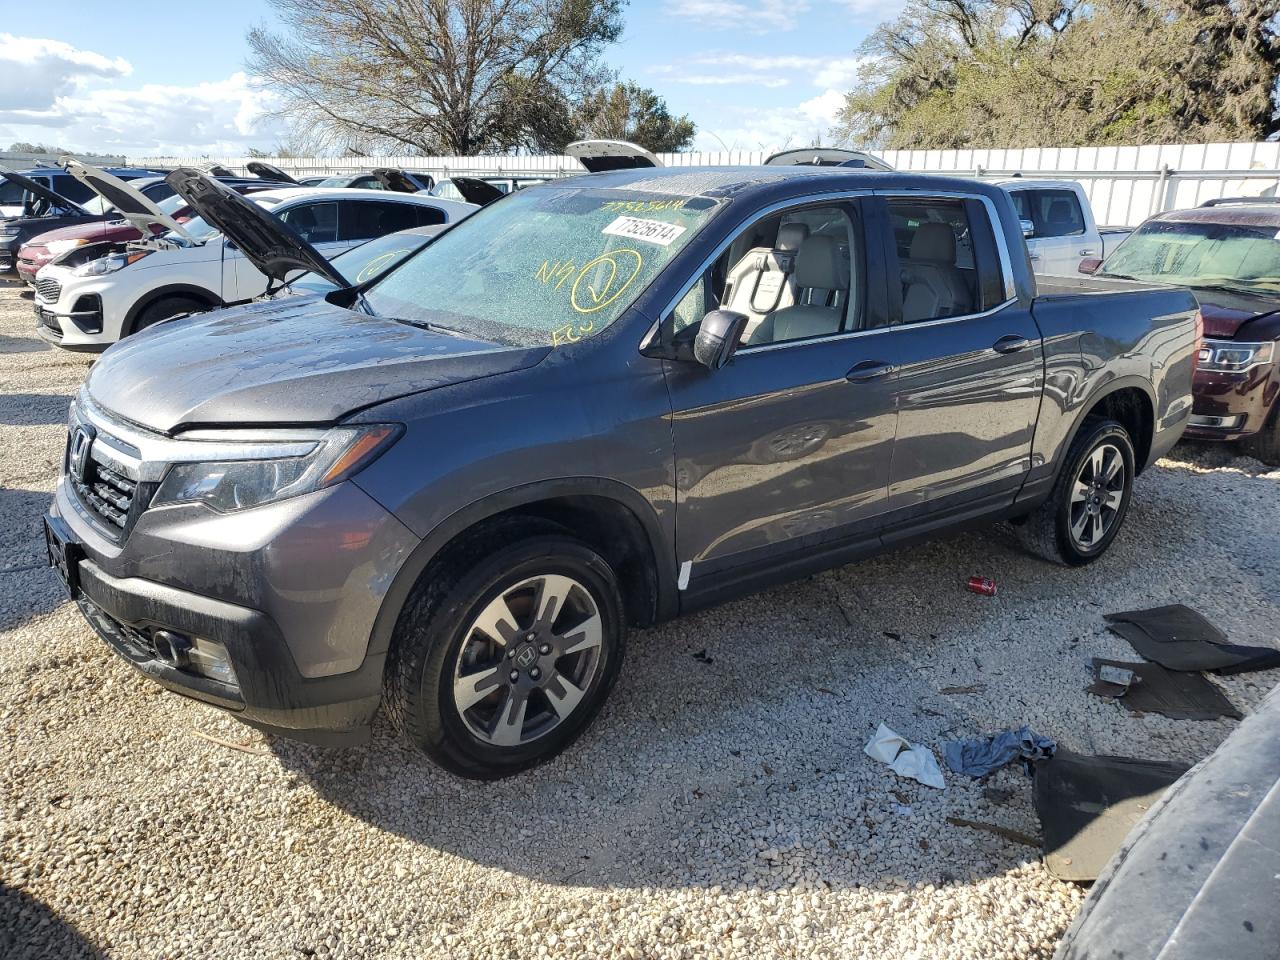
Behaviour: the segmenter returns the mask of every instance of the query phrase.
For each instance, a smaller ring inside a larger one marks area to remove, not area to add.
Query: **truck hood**
[[[121,418],[165,434],[193,427],[331,424],[360,409],[414,393],[531,367],[550,353],[550,347],[516,348],[447,335],[334,306],[321,298],[298,297],[226,309],[158,325],[114,345],[92,367],[85,387],[94,403]]]
[[[349,282],[312,246],[281,220],[234,190],[192,168],[179,168],[167,175],[166,181],[189,205],[195,213],[220,230],[260,271],[277,284],[282,284],[297,271],[310,271],[326,277],[338,288],[350,286]]]
[[[1205,336],[1232,339],[1243,325],[1277,312],[1280,308],[1273,300],[1266,300],[1232,292],[1196,290],[1195,294],[1200,303],[1200,310],[1204,323]]]

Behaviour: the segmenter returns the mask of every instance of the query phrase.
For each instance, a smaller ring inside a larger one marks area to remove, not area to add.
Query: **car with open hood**
[[[110,217],[105,220],[78,221],[70,225],[33,236],[19,248],[16,267],[19,278],[33,287],[39,270],[54,259],[78,247],[101,242],[125,242],[142,238],[143,234],[132,221],[119,217],[113,204],[94,191],[89,180],[110,173],[69,159],[66,165],[70,176],[80,180],[92,197],[82,205],[91,213]],[[143,177],[128,181],[130,187],[158,205],[159,210],[180,223],[186,219],[186,203],[176,195],[163,177]],[[290,184],[254,177],[216,178],[242,194],[270,188],[284,188]],[[150,227],[152,235],[159,235],[167,229],[162,223],[152,223]]]
[[[0,182],[22,191],[23,200],[22,213],[18,216],[0,219],[0,279],[17,279],[16,266],[19,248],[31,237],[68,225],[98,222],[108,219],[106,214],[94,215],[79,204],[20,174],[0,170]]]
[[[94,194],[77,181],[60,166],[45,165],[30,169],[16,171],[23,177],[77,204],[85,204],[95,198]],[[31,196],[18,184],[0,178],[0,219],[23,216],[23,205]],[[110,173],[120,179],[128,181],[143,178],[162,176],[166,171],[151,168],[113,167],[104,168]]]
[[[308,268],[333,282],[330,293],[267,300],[155,326],[114,346],[94,364],[72,408],[66,458],[46,527],[49,554],[90,624],[123,659],[155,681],[280,735],[329,744],[361,742],[381,707],[409,742],[455,772],[475,778],[515,774],[564,750],[600,710],[621,666],[626,631],[965,524],[1010,518],[1031,550],[1067,566],[1099,561],[1120,533],[1140,473],[1178,441],[1189,414],[1196,303],[1189,290],[1080,277],[1049,286],[1031,274],[1011,197],[996,185],[949,178],[811,166],[683,169],[635,166],[532,186],[482,208],[391,269],[360,283],[342,275],[266,210],[227,222],[227,239],[253,252],[273,286]],[[247,204],[217,184],[175,182],[196,207]],[[957,262],[959,232],[973,239],[973,263]]]
[[[483,206],[513,192],[545,182],[549,178],[542,176],[496,176],[484,174],[467,175],[457,174],[440,180],[428,192],[433,196],[449,199],[457,199]]]
[[[326,271],[327,259],[365,240],[411,227],[454,223],[476,209],[470,205],[413,194],[355,189],[291,187],[254,192],[249,199],[200,172],[183,168],[168,175],[168,181],[198,215],[180,225],[143,196],[110,176],[91,177],[95,185],[144,236],[144,240],[87,245],[64,254],[38,272],[34,305],[38,331],[46,340],[68,349],[100,351],[121,338],[172,317],[256,298],[268,290],[269,263],[294,255],[294,247],[306,250],[297,269]],[[261,221],[271,219],[275,229],[264,242]],[[150,237],[154,225],[168,230],[162,236]]]
[[[1081,267],[1099,277],[1120,277],[1190,286],[1199,301],[1205,337],[1194,380],[1194,409],[1186,434],[1189,439],[1240,442],[1245,450],[1271,466],[1280,465],[1280,203],[1271,198],[1232,198],[1210,201],[1198,208],[1160,213],[1143,223],[1100,266],[1096,261]]]

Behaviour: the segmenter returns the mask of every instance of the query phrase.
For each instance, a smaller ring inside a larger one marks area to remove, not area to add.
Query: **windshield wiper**
[[[387,317],[386,319],[434,332],[465,339],[475,339],[471,334],[430,321],[422,320],[415,320],[398,317]]]

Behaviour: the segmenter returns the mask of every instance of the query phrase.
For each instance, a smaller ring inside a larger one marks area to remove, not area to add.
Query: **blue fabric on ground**
[[[1051,758],[1056,750],[1056,743],[1052,739],[1040,736],[1025,725],[1018,730],[1006,730],[984,739],[973,739],[950,741],[944,744],[944,755],[947,765],[954,771],[976,778],[984,776],[1016,759],[1031,761]]]

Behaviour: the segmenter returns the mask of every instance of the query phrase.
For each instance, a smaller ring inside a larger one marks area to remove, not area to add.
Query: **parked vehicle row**
[[[171,317],[255,298],[268,290],[267,276],[245,254],[244,247],[225,237],[222,227],[198,215],[180,224],[140,191],[102,171],[69,160],[67,169],[110,203],[131,225],[138,240],[117,239],[75,247],[40,269],[36,280],[35,309],[40,335],[64,348],[97,351],[129,335]],[[241,209],[266,209],[324,257],[333,256],[365,240],[411,228],[446,224],[466,216],[474,206],[410,193],[334,188],[310,188],[295,186],[255,191]],[[226,196],[238,196],[232,185],[221,185]],[[219,193],[205,203],[218,203]],[[175,175],[165,181],[169,190]]]
[[[612,170],[512,192],[407,250],[355,250],[331,261],[285,207],[369,192],[292,190],[268,205],[190,169],[166,178],[195,213],[182,232],[211,231],[262,275],[261,287],[317,283],[292,295],[158,323],[109,350],[94,364],[72,410],[66,461],[47,523],[49,554],[89,622],[119,655],[160,683],[279,734],[325,743],[359,742],[382,707],[407,739],[449,769],[470,777],[506,776],[557,754],[595,717],[619,671],[627,627],[654,623],[754,589],[969,523],[1010,519],[1034,551],[1069,566],[1096,561],[1119,534],[1140,472],[1175,443],[1186,427],[1198,340],[1195,299],[1186,289],[1083,277],[1056,283],[1032,275],[1010,193],[989,183],[807,164],[769,168],[663,169],[614,145],[583,150]],[[141,275],[154,257],[192,257],[193,241],[171,232],[110,254]],[[79,268],[63,260],[42,269],[39,281]],[[401,202],[447,203],[410,193]]]
[[[1280,203],[1271,198],[1244,198],[1211,202],[1194,209],[1161,213],[1144,222],[1106,261],[1090,260],[1081,265],[1082,272],[1097,275],[1189,286],[1199,301],[1205,334],[1194,383],[1195,403],[1187,435],[1202,440],[1243,441],[1247,450],[1269,465],[1280,466]]]

